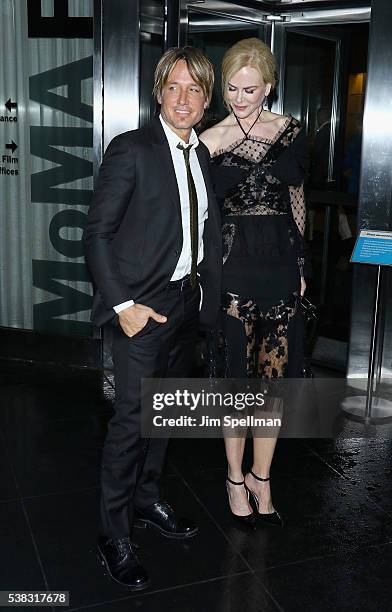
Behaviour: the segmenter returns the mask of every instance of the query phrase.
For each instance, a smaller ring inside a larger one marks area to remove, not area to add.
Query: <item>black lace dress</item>
[[[216,194],[222,210],[223,253],[222,322],[226,344],[227,364],[226,375],[230,377],[260,376],[268,378],[277,378],[285,376],[301,376],[303,337],[297,318],[300,281],[305,262],[305,251],[303,238],[305,223],[305,206],[303,184],[307,163],[305,136],[295,118],[288,116],[273,140],[250,136],[242,138],[214,154],[211,161]]]

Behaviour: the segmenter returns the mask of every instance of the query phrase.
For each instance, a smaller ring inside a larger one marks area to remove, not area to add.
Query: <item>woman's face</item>
[[[228,82],[226,94],[226,99],[236,116],[243,119],[251,115],[256,111],[258,112],[262,103],[271,90],[271,84],[266,84],[258,70],[249,66],[245,66],[233,75]]]

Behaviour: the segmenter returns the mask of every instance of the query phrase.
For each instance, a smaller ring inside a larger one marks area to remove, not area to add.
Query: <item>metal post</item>
[[[103,111],[104,133],[104,150],[114,136],[126,131],[139,128],[139,116],[140,94],[139,89],[140,33],[139,0],[104,0],[103,9],[103,80],[104,102]]]
[[[381,397],[375,394],[374,390],[377,347],[379,339],[379,331],[381,304],[382,266],[378,265],[377,275],[371,335],[366,396],[352,396],[345,399],[342,403],[342,407],[344,412],[348,417],[366,424],[375,424],[384,422],[392,419],[392,401]]]
[[[378,267],[377,276],[375,296],[375,305],[373,317],[371,339],[371,344],[369,356],[368,381],[367,388],[366,401],[365,420],[368,421],[371,415],[371,409],[374,387],[374,374],[375,364],[376,346],[378,334],[380,303],[380,294],[381,296],[380,288],[381,268],[380,264]]]

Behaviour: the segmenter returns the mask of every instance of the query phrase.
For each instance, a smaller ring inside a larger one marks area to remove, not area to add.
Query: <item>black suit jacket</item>
[[[182,248],[182,232],[180,198],[173,164],[168,143],[159,119],[154,119],[149,126],[117,136],[109,144],[103,160],[92,200],[84,234],[85,254],[96,288],[91,317],[96,326],[101,326],[115,317],[113,306],[130,299],[154,308],[155,299],[165,290],[175,270]],[[202,327],[207,328],[214,326],[218,315],[220,299],[221,249],[221,237],[219,211],[213,192],[209,171],[209,153],[204,144],[200,143],[196,150],[206,186],[208,198],[208,217],[204,226],[204,257],[199,267],[203,298],[200,320]]]

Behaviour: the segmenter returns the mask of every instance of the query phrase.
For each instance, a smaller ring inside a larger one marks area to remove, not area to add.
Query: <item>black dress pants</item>
[[[125,335],[120,328],[116,329],[113,341],[113,352],[115,387],[115,413],[109,423],[103,451],[101,473],[101,535],[108,538],[120,538],[129,535],[133,521],[134,510],[141,510],[159,500],[159,483],[168,443],[167,439],[142,439],[140,435],[141,405],[141,379],[159,377],[182,378],[188,376],[192,366],[198,323],[200,288],[192,289],[188,283],[183,290],[174,283],[170,283],[165,292],[149,305],[159,313],[167,316],[167,323],[160,324],[150,319],[143,330],[131,338]]]

